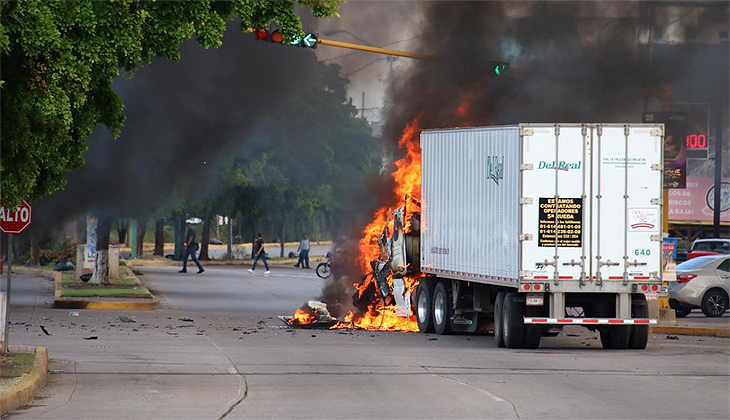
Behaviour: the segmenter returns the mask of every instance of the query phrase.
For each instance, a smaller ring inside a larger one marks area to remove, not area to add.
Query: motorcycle
[[[316,268],[316,273],[320,278],[324,279],[329,278],[332,274],[331,266],[332,262],[332,256],[331,252],[327,252],[326,257],[326,261],[318,264]]]

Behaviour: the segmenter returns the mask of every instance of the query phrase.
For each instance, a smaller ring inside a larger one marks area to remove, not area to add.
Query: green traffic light
[[[507,64],[499,64],[494,67],[494,71],[495,75],[499,76],[503,75],[507,73],[509,69],[509,65]]]

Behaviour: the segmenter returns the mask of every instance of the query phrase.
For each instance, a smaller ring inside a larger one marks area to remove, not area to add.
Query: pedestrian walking
[[[306,234],[302,234],[302,238],[298,247],[299,257],[297,264],[293,265],[296,267],[299,267],[301,263],[301,267],[306,269],[310,269],[309,258],[310,242]]]
[[[260,259],[262,260],[266,270],[263,274],[271,274],[267,263],[266,254],[264,246],[264,240],[262,234],[258,233],[254,241],[253,248],[253,254],[254,262],[252,268],[247,270],[253,274],[255,270],[257,264]]]
[[[205,270],[201,265],[196,255],[196,253],[199,247],[198,243],[196,241],[196,235],[190,223],[187,223],[187,231],[185,241],[183,245],[183,268],[178,272],[182,273],[186,273],[188,269],[186,269],[188,257],[189,257],[194,261],[198,268],[198,274],[202,274]]]

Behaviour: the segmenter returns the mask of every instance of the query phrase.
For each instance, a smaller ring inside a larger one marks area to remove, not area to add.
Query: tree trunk
[[[157,219],[155,226],[155,244],[154,251],[153,255],[164,256],[164,219]]]
[[[100,215],[97,224],[97,241],[96,246],[97,252],[94,276],[95,283],[108,285],[110,284],[109,277],[109,250],[110,234],[112,221],[112,217],[108,215]]]
[[[30,263],[33,267],[39,265],[39,242],[37,233],[33,233],[30,237]]]
[[[147,222],[149,221],[146,218],[142,219],[138,219],[137,224],[138,224],[137,231],[137,255],[139,259],[143,255],[143,251],[144,239],[146,234]]]
[[[128,244],[127,239],[128,235],[129,225],[128,221],[125,219],[120,219],[117,221],[118,243],[121,244]]]
[[[284,219],[281,224],[280,239],[280,257],[284,258],[284,250],[285,238],[284,240],[285,230],[286,220]]]
[[[210,236],[211,222],[213,215],[209,213],[206,216],[203,223],[203,228],[201,236],[201,249],[199,257],[198,256],[199,260],[209,260],[209,248]]]
[[[76,222],[76,227],[77,245],[81,245],[86,243],[87,239],[87,215],[77,217]]]

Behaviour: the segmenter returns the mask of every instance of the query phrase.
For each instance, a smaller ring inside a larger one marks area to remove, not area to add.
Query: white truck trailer
[[[599,331],[604,348],[646,348],[649,325],[657,322],[649,318],[645,294],[659,292],[661,285],[663,124],[522,124],[507,126],[424,130],[421,134],[422,168],[422,196],[420,220],[420,249],[408,249],[406,254],[423,275],[413,298],[421,332],[448,333],[452,331],[474,332],[480,315],[493,318],[496,341],[501,348],[537,348],[542,335],[556,335],[564,325],[579,325]]]

